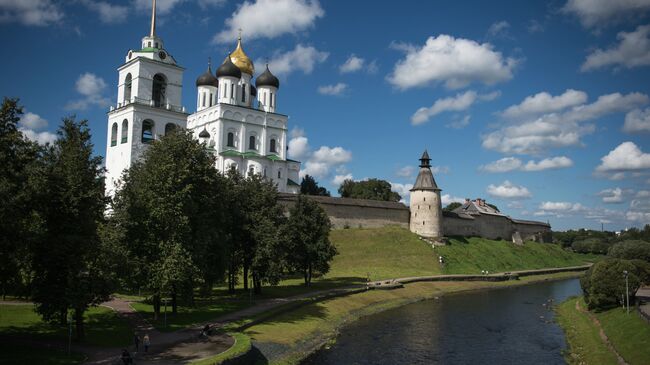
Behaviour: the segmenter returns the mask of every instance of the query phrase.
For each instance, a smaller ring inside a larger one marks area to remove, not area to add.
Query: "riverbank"
[[[473,290],[485,290],[510,287],[544,281],[565,279],[578,277],[583,273],[577,272],[567,272],[563,273],[551,274],[523,277],[519,280],[496,282],[475,281],[453,282],[422,282],[410,283],[399,289],[393,290],[373,290],[348,296],[330,299],[306,305],[245,329],[244,333],[252,338],[254,346],[256,346],[269,364],[296,364],[317,350],[334,340],[341,328],[361,317],[420,301]]]
[[[573,297],[562,303],[556,308],[558,322],[565,332],[569,348],[565,358],[569,364],[603,365],[616,364],[645,365],[650,363],[650,326],[632,307],[629,314],[622,308],[615,308],[604,312],[594,313],[587,311],[583,297]]]

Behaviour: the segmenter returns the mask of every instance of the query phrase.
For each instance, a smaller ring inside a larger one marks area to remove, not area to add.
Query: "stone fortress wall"
[[[476,236],[491,239],[513,240],[516,244],[525,241],[551,242],[551,228],[547,223],[513,219],[507,216],[483,214],[476,216],[469,217],[450,212],[443,212],[442,223],[444,236]],[[410,212],[408,207],[402,203],[333,197],[311,196],[305,196],[315,201],[324,209],[330,218],[333,228],[374,228],[395,225],[409,229]],[[297,195],[280,193],[279,198],[280,203],[287,207],[294,204],[297,199]]]

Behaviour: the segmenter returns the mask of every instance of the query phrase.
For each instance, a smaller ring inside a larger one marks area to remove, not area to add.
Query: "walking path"
[[[599,330],[599,335],[601,339],[607,347],[616,357],[619,365],[628,365],[624,359],[616,350],[609,340],[602,327],[599,320],[590,312],[586,310],[580,306],[580,301],[576,300],[575,308],[580,312],[586,314],[596,326]]]

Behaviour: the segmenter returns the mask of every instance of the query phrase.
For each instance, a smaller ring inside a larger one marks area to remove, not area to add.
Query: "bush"
[[[589,309],[604,310],[618,306],[625,294],[626,290],[626,285],[623,272],[628,271],[628,279],[630,298],[631,302],[634,294],[640,286],[640,282],[638,274],[639,270],[645,270],[636,266],[633,261],[618,259],[609,259],[598,262],[592,266],[580,280],[585,299],[588,305]]]
[[[637,259],[643,260],[650,263],[650,243],[645,241],[639,240],[627,240],[616,244],[611,247],[609,251],[609,256],[617,258],[630,260]]]
[[[583,253],[608,254],[607,253],[610,247],[609,243],[605,240],[600,238],[589,238],[573,242],[571,246],[574,252]]]

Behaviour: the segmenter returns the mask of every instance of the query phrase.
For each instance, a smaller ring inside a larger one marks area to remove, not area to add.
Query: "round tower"
[[[261,75],[256,78],[257,96],[259,108],[267,112],[275,112],[276,108],[277,93],[279,88],[279,79],[271,73],[267,63],[266,65],[266,69]]]
[[[439,189],[432,174],[429,156],[426,149],[420,159],[420,169],[414,185],[411,190],[410,201],[410,230],[418,235],[429,238],[441,238],[443,235],[441,198],[440,195],[441,189]]]
[[[212,73],[211,66],[211,62],[209,59],[208,64],[208,68],[205,73],[199,76],[196,81],[197,91],[197,111],[199,111],[212,106],[217,103],[218,80]]]

